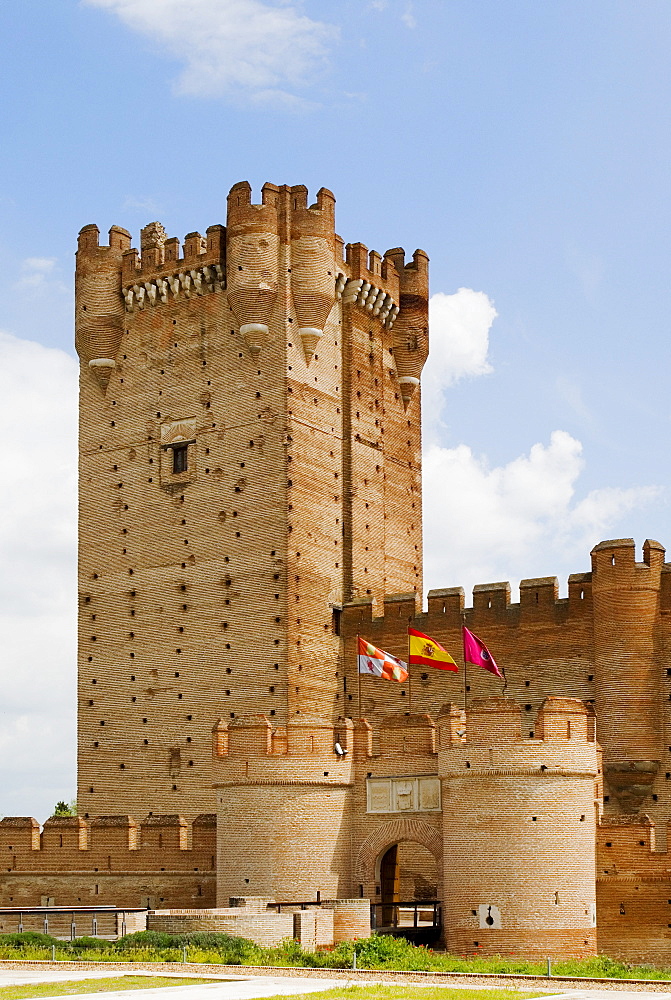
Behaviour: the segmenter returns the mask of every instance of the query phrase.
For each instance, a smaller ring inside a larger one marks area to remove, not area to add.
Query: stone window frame
[[[190,417],[171,421],[165,421],[161,428],[160,457],[160,478],[162,486],[178,486],[189,483],[196,477],[197,465],[197,457],[196,418]],[[175,453],[177,449],[186,448],[186,466],[183,470],[175,471]],[[177,433],[173,436],[170,432],[173,427]]]

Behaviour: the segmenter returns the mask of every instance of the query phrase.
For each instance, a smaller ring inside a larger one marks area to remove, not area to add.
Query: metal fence
[[[0,934],[22,933],[28,931],[44,933],[60,939],[73,939],[84,936],[116,938],[145,927],[147,910],[143,908],[122,908],[111,906],[98,906],[94,907],[82,906],[40,906],[38,907],[14,907],[0,908]]]
[[[424,929],[440,930],[442,923],[442,913],[441,900],[414,900],[389,903],[371,903],[371,928],[380,932],[411,929],[417,930]]]

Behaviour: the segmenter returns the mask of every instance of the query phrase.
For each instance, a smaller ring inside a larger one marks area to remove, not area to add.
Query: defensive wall
[[[545,698],[552,695],[578,698],[594,708],[597,718],[597,736],[604,753],[604,812],[608,815],[644,811],[657,822],[663,842],[668,818],[671,814],[671,740],[665,735],[671,728],[671,564],[664,562],[664,549],[657,541],[645,541],[642,561],[637,561],[633,538],[600,542],[592,551],[592,571],[569,576],[568,597],[559,599],[556,577],[521,580],[519,604],[510,602],[510,584],[503,582],[475,586],[472,607],[466,607],[462,587],[429,591],[426,612],[422,612],[416,593],[389,595],[384,600],[384,616],[376,615],[370,598],[347,603],[342,612],[343,662],[351,711],[377,724],[384,716],[410,710],[437,718],[447,701],[462,705],[475,698],[501,695],[502,682],[484,670],[463,664],[461,628],[464,624],[485,640],[507,677],[506,695],[522,704],[526,734],[534,734],[534,716]],[[406,658],[408,625],[441,641],[458,662],[459,673],[414,668],[409,683],[391,684],[356,675],[356,641],[359,634],[397,656]]]
[[[22,906],[94,904],[151,908],[156,906],[203,907],[214,905],[216,893],[216,816],[202,814],[190,824],[181,816],[152,816],[139,823],[130,816],[105,816],[87,820],[80,817],[50,817],[42,828],[32,817],[6,817],[0,820],[0,906]]]
[[[629,961],[643,961],[659,964],[668,963],[671,934],[671,857],[663,845],[668,843],[668,822],[661,838],[659,827],[646,814],[616,817],[604,817],[597,831],[597,877],[596,882],[599,949],[605,953]]]
[[[179,816],[155,816],[138,823],[130,817],[52,817],[42,828],[31,818],[6,818],[0,822],[0,851],[4,856],[0,906],[107,905],[158,908],[186,926],[187,917],[240,928],[243,912],[229,913],[229,898],[262,897],[295,904],[337,898],[334,912],[354,936],[363,936],[369,901],[384,903],[381,863],[390,847],[406,845],[415,865],[412,888],[432,887],[425,897],[441,899],[447,947],[458,953],[590,954],[597,950],[631,960],[665,961],[670,914],[669,861],[653,821],[645,815],[602,816],[600,756],[593,709],[574,698],[547,698],[533,719],[534,737],[526,735],[526,711],[508,698],[473,699],[467,710],[448,704],[436,721],[427,714],[389,716],[378,728],[366,720],[313,721],[277,726],[263,716],[219,722],[213,729],[213,763],[219,815],[198,817],[191,825]],[[246,908],[247,932],[265,944],[292,925],[302,941],[320,943],[319,917],[295,917],[299,905],[283,910],[283,920],[261,918]]]

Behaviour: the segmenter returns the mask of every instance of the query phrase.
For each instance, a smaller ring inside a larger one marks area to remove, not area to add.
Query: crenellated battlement
[[[168,238],[165,230],[160,222],[152,222],[141,230],[141,249],[133,248],[129,245],[123,253],[122,282],[124,286],[130,286],[139,280],[148,280],[181,269],[201,268],[207,265],[222,265],[225,261],[225,228],[222,224],[208,227],[205,238],[198,232],[188,233],[181,247],[179,238]]]
[[[360,243],[346,244],[335,232],[335,196],[322,187],[311,205],[305,185],[263,185],[260,204],[252,202],[252,189],[247,181],[234,184],[227,197],[227,225],[210,225],[203,237],[198,231],[187,234],[182,245],[177,237],[169,237],[160,222],[152,222],[141,230],[140,249],[131,247],[131,234],[117,226],[111,227],[108,247],[100,247],[98,226],[88,225],[79,233],[77,314],[78,324],[77,346],[105,389],[119,344],[122,315],[169,303],[185,302],[213,292],[225,292],[248,346],[254,357],[277,336],[271,330],[276,304],[284,300],[281,290],[286,289],[295,310],[299,336],[309,365],[335,301],[362,308],[390,330],[404,309],[404,326],[393,339],[401,391],[406,406],[427,356],[428,256],[418,249],[406,265],[402,248],[395,248],[382,255]],[[106,305],[102,311],[97,307],[101,280],[105,285]]]
[[[533,739],[522,736],[522,705],[508,698],[474,699],[465,711],[454,705],[444,706],[436,722],[427,713],[386,715],[374,728],[366,719],[345,719],[335,726],[313,722],[274,727],[265,716],[249,716],[230,723],[218,722],[213,729],[213,749],[215,785],[261,784],[349,784],[353,782],[352,762],[389,758],[397,769],[407,770],[406,764],[413,758],[424,758],[454,751],[469,757],[468,768],[505,766],[550,767],[573,766],[587,754],[589,767],[597,758],[594,709],[575,698],[547,697],[536,714]]]
[[[430,590],[427,595],[427,613],[419,610],[420,594],[387,595],[384,599],[384,617],[373,617],[373,599],[358,598],[345,604],[343,615],[347,635],[354,634],[369,623],[378,631],[393,625],[400,619],[425,632],[437,618],[445,628],[456,628],[462,625],[481,627],[491,624],[504,624],[514,628],[524,623],[560,623],[585,618],[593,613],[593,587],[626,590],[633,586],[644,586],[659,592],[661,612],[671,612],[671,563],[664,563],[665,550],[658,542],[647,540],[643,547],[643,562],[636,562],[634,539],[602,541],[592,551],[593,571],[571,574],[568,579],[568,598],[559,598],[558,577],[529,578],[520,581],[520,601],[511,603],[511,584],[507,581],[478,584],[473,587],[471,607],[466,607],[464,588],[454,587]]]
[[[273,726],[267,717],[260,715],[239,717],[229,722],[218,721],[213,729],[214,786],[245,784],[311,784],[328,785],[351,784],[354,752],[354,724],[351,719],[343,719],[335,726],[322,720],[289,723],[284,726]]]
[[[216,815],[203,813],[190,824],[180,815],[147,816],[140,824],[131,816],[67,817],[53,816],[46,820],[41,832],[39,823],[33,817],[6,817],[0,820],[0,867],[8,871],[59,871],[78,870],[110,871],[209,870],[213,869],[216,843]]]
[[[384,617],[373,616],[373,601],[369,598],[358,598],[347,603],[342,610],[347,636],[370,624],[377,631],[393,628],[400,619],[423,631],[438,624],[445,628],[458,628],[462,625],[480,627],[493,623],[516,627],[525,622],[564,622],[572,618],[582,618],[591,611],[591,574],[573,574],[569,579],[569,598],[557,597],[558,584],[556,578],[529,579],[520,582],[520,603],[510,602],[510,585],[507,581],[474,585],[472,607],[466,607],[464,588],[456,587],[430,590],[427,595],[427,612],[419,611],[419,595],[405,596],[391,595],[384,598]],[[671,597],[671,577],[668,585]]]
[[[222,224],[209,226],[204,237],[196,231],[186,235],[182,249],[178,238],[169,238],[160,222],[153,222],[141,229],[141,251],[129,247],[123,255],[121,292],[127,312],[174,300],[186,299],[209,292],[223,290],[226,286],[225,259],[226,230]]]
[[[108,235],[109,245],[100,245],[100,230],[96,224],[88,224],[80,230],[78,238],[78,253],[83,257],[96,257],[122,254],[129,250],[131,243],[131,235],[129,231],[119,226],[113,225],[110,229]]]
[[[522,706],[508,698],[474,699],[463,715],[453,708],[438,720],[439,740],[439,773],[443,776],[459,777],[518,773],[543,778],[573,774],[587,774],[596,778],[598,771],[598,753],[594,715],[582,701],[572,698],[547,697],[536,714],[533,738],[522,736]]]
[[[643,546],[643,562],[636,561],[635,543],[632,537],[601,542],[591,551],[592,565],[592,578],[595,589],[603,590],[637,588],[643,587],[659,589],[660,577],[664,567],[665,548],[658,542],[648,539]]]

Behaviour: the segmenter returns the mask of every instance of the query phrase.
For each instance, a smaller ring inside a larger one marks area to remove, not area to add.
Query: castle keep
[[[670,677],[671,569],[658,542],[646,541],[640,562],[631,539],[602,542],[592,550],[592,569],[569,578],[569,597],[559,600],[556,578],[522,580],[519,604],[511,604],[508,583],[480,584],[468,608],[461,588],[430,591],[422,611],[420,377],[428,352],[428,257],[418,249],[408,261],[400,247],[381,254],[335,235],[334,196],[324,188],[309,205],[306,187],[264,185],[259,205],[243,182],[230,190],[226,223],[178,241],[155,222],[142,229],[139,251],[126,230],[113,226],[105,246],[93,224],[80,232],[76,274],[76,345],[81,360],[78,817],[0,820],[1,906],[105,904],[127,907],[227,911],[228,899],[329,900],[341,937],[367,932],[369,899],[382,926],[393,923],[399,901],[440,908],[446,947],[459,953],[608,954],[668,961],[671,887],[666,832],[671,815]],[[402,684],[357,676],[357,635],[404,659],[409,624],[460,654],[462,623],[484,637],[507,675],[508,688],[486,671],[417,670]]]
[[[323,188],[310,208],[305,187],[264,186],[261,205],[252,205],[249,185],[243,182],[229,194],[227,225],[188,235],[182,252],[157,223],[143,229],[141,258],[124,230],[111,229],[108,246],[100,247],[97,227],[86,227],[80,235],[76,285],[77,346],[81,357],[79,806],[83,814],[178,811],[190,818],[213,809],[210,733],[214,721],[261,713],[280,724],[312,716],[335,721],[349,706],[340,654],[339,611],[351,597],[370,597],[380,604],[386,593],[421,589],[420,435],[418,377],[427,354],[428,273],[426,255],[419,250],[407,265],[401,249],[382,256],[357,243],[344,249],[334,230],[334,197]]]

